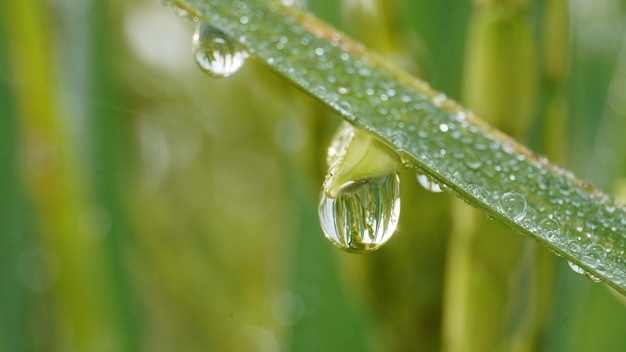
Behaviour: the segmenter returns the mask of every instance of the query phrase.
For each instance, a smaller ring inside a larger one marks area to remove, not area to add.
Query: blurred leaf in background
[[[317,205],[328,141],[341,120],[251,58],[235,76],[219,81],[205,75],[194,64],[190,44],[195,24],[155,1],[27,1],[1,3],[0,37],[0,351],[160,351],[183,350],[224,351],[436,351],[447,345],[441,332],[448,239],[452,226],[449,195],[428,192],[420,187],[412,170],[402,172],[402,216],[398,232],[386,246],[372,255],[356,256],[337,251],[325,241],[318,224]],[[626,4],[616,0],[561,2],[571,16],[566,37],[571,43],[556,79],[538,68],[547,79],[539,85],[535,123],[529,127],[529,139],[539,150],[555,139],[565,141],[562,163],[609,191],[625,178],[626,152],[623,148],[626,44],[622,26]],[[461,99],[468,24],[473,3],[449,1],[322,1],[299,3],[457,100]],[[558,262],[543,329],[537,332],[537,350],[626,350],[626,340],[620,328],[626,325],[626,309],[604,286],[592,283]],[[541,1],[529,1],[528,27],[537,43],[543,43],[544,15],[550,11]],[[570,122],[544,128],[544,115],[554,110]],[[536,44],[538,63],[557,44]],[[477,313],[467,323],[481,327],[487,317]],[[515,235],[502,236],[502,241],[530,242]]]

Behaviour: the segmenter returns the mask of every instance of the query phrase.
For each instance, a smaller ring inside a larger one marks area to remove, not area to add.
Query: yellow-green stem
[[[536,255],[536,247],[523,239],[503,235],[504,230],[484,218],[483,214],[458,201],[454,208],[455,219],[449,245],[444,311],[444,348],[448,351],[531,351],[536,340],[535,321],[539,298],[537,294],[538,278],[533,271]],[[535,107],[536,81],[535,46],[525,9],[520,2],[512,1],[477,2],[470,21],[467,42],[463,94],[465,105],[494,125],[517,138],[523,138],[532,118]],[[475,321],[476,316],[482,316],[480,323]]]
[[[28,192],[37,211],[44,250],[49,251],[54,262],[58,264],[58,277],[54,289],[60,323],[59,329],[63,334],[62,344],[74,350],[87,351],[105,351],[117,349],[119,340],[109,313],[103,254],[98,242],[92,235],[92,229],[81,227],[79,220],[86,204],[83,183],[78,176],[72,153],[71,141],[65,132],[69,129],[63,125],[62,112],[56,90],[58,83],[53,74],[55,70],[53,57],[56,49],[51,45],[54,41],[47,22],[50,18],[44,3],[36,0],[26,0],[17,2],[5,3],[2,9],[3,25],[8,27],[10,40],[11,61],[17,106],[20,122],[21,166],[22,176],[26,181]]]

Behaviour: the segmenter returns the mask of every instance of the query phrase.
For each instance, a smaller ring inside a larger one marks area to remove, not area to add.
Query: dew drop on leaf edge
[[[425,189],[431,192],[437,193],[441,193],[443,191],[440,185],[435,181],[430,178],[426,175],[422,174],[418,174],[416,177],[419,184]]]
[[[328,197],[326,191],[322,189],[319,210],[320,223],[325,236],[332,244],[348,252],[359,253],[371,252],[377,249],[389,240],[395,231],[399,220],[400,208],[399,177],[397,173],[391,175],[360,181],[334,198]]]
[[[567,261],[568,265],[572,271],[578,274],[583,275],[584,275],[585,271],[579,266],[571,261]]]
[[[573,272],[580,275],[584,275],[586,277],[591,281],[595,283],[597,283],[601,281],[601,279],[590,273],[586,271],[581,267],[574,263],[570,261],[567,261],[568,265]]]
[[[527,209],[526,208],[526,200],[523,195],[515,192],[508,192],[503,194],[500,201],[501,208],[504,213],[512,218],[516,221],[521,221],[525,217]]]
[[[199,23],[193,35],[192,48],[194,59],[199,67],[206,73],[215,78],[223,78],[228,77],[237,72],[243,65],[248,56],[247,52],[239,42],[225,34],[220,30],[206,23]]]

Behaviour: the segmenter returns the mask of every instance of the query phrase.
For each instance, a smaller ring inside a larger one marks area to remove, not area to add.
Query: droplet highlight
[[[320,224],[325,235],[334,245],[349,252],[360,253],[374,251],[388,241],[396,230],[399,219],[400,209],[399,177],[398,173],[378,178],[364,180],[356,182],[346,187],[334,198],[328,196],[326,190],[322,190],[319,208]]]
[[[237,72],[243,65],[248,56],[247,52],[239,42],[228,36],[220,30],[206,23],[199,23],[193,36],[192,50],[195,61],[202,70],[211,76],[217,78],[223,78],[228,77]]]

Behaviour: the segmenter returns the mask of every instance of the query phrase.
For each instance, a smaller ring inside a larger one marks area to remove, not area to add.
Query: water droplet
[[[230,76],[239,70],[243,65],[248,54],[241,44],[218,29],[206,23],[199,23],[193,36],[193,55],[196,62],[203,71],[216,78],[224,78]]]
[[[578,274],[586,276],[588,279],[595,283],[597,283],[601,281],[601,279],[589,272],[588,272],[578,265],[568,260],[568,264],[572,271],[573,271]]]
[[[465,165],[471,169],[475,170],[481,167],[482,166],[482,162],[478,156],[476,154],[469,150],[465,151],[464,160]]]
[[[526,202],[525,198],[521,194],[514,192],[509,192],[502,195],[500,203],[502,211],[506,214],[511,217],[516,221],[522,220],[526,214]]]
[[[446,99],[446,95],[444,94],[439,94],[435,96],[432,101],[433,102],[435,106],[439,107]]]
[[[568,261],[568,264],[569,266],[575,273],[583,275],[584,273],[585,275],[585,270],[581,267],[574,263],[570,261]]]
[[[597,283],[601,281],[601,279],[592,274],[588,272],[584,272],[585,276],[593,282]]]
[[[417,174],[417,179],[420,185],[427,190],[432,192],[439,193],[443,191],[438,183],[433,180],[427,176],[422,174]]]
[[[544,237],[551,242],[555,242],[557,240],[560,233],[560,225],[558,221],[554,219],[550,218],[545,218],[540,222],[539,226],[539,230]]]
[[[319,209],[320,224],[326,237],[337,247],[350,252],[364,252],[376,250],[390,239],[397,226],[400,212],[399,178],[397,174],[356,182],[344,188],[336,198],[328,197],[326,190],[322,191]]]
[[[449,126],[446,124],[443,123],[439,125],[439,127],[440,131],[445,132],[447,132],[449,130]]]
[[[604,247],[598,244],[591,244],[584,249],[581,255],[583,261],[592,267],[596,268],[601,266],[606,256],[606,253]]]
[[[176,6],[175,5],[173,9],[175,14],[180,17],[187,17],[189,14],[190,13],[186,10],[180,7]]]

